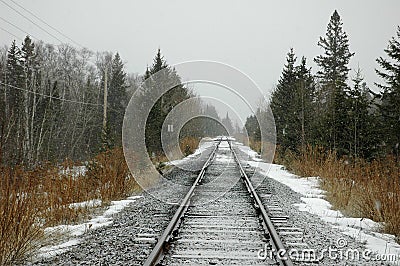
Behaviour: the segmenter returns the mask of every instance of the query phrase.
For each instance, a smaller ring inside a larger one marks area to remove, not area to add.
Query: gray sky
[[[44,0],[14,0],[77,42],[94,51],[118,51],[125,62],[127,71],[143,74],[146,66],[151,64],[156,51],[160,47],[169,64],[198,59],[218,61],[232,65],[247,74],[266,92],[270,91],[279,78],[289,48],[293,47],[298,57],[306,56],[314,73],[317,69],[312,59],[323,52],[317,46],[318,38],[325,34],[327,24],[333,11],[337,9],[342,19],[350,41],[350,49],[357,54],[351,60],[350,67],[355,68],[359,65],[369,86],[374,89],[373,82],[379,81],[373,69],[377,67],[375,59],[383,55],[389,39],[396,34],[396,26],[400,24],[400,1],[396,0],[374,1],[366,0],[343,1],[314,0],[290,1],[234,1],[230,0],[207,1],[140,1],[70,0],[66,1]],[[38,38],[55,44],[59,42],[0,2],[0,17],[9,21]],[[9,45],[14,37],[0,29],[0,45]],[[0,27],[8,30],[23,39],[25,34],[0,20]],[[37,21],[21,9],[21,12],[34,20],[63,41],[70,42],[64,37]],[[15,5],[9,0],[1,0],[10,4]]]

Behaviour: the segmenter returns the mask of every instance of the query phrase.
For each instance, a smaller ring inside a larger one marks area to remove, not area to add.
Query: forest
[[[86,49],[79,50],[67,44],[55,46],[41,42],[35,44],[28,35],[20,47],[14,41],[8,50],[2,48],[0,56],[1,63],[0,70],[1,101],[0,114],[0,164],[5,165],[23,165],[28,168],[47,161],[60,162],[66,159],[77,160],[87,160],[103,150],[121,146],[122,123],[126,107],[131,97],[141,82],[162,69],[168,69],[168,75],[163,82],[181,78],[166,62],[158,49],[152,66],[146,69],[143,75],[125,73],[123,60],[118,53],[104,52],[95,53]],[[178,103],[195,95],[190,89],[182,87],[174,89],[157,102],[149,117],[146,129],[147,146],[150,153],[161,153],[160,134],[161,126],[168,112]],[[196,118],[181,134],[183,138],[190,131],[192,136],[199,137],[208,135],[215,130],[220,130],[218,124],[208,125]],[[209,116],[219,118],[215,108],[199,102],[199,109]],[[107,98],[103,96],[107,87]]]

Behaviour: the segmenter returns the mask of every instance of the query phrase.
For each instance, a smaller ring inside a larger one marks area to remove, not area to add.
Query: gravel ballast
[[[90,231],[81,236],[80,242],[63,253],[47,258],[37,258],[31,262],[27,262],[26,265],[142,265],[156,243],[157,239],[167,226],[175,211],[178,206],[164,203],[152,196],[147,192],[143,192],[140,199],[129,205],[113,217],[113,224]],[[270,200],[278,203],[284,214],[290,218],[288,222],[291,226],[301,228],[303,233],[303,240],[309,247],[319,252],[330,246],[334,248],[338,239],[345,239],[347,243],[346,248],[356,249],[361,251],[366,248],[363,244],[341,233],[330,224],[323,221],[318,217],[309,213],[300,211],[293,205],[301,202],[301,195],[288,187],[273,179],[266,177],[257,189],[259,194],[270,193],[274,196],[264,200],[264,204],[268,205]],[[210,154],[212,147],[205,150],[200,160],[184,160],[186,171],[176,167],[172,169],[164,176],[168,179],[173,180],[177,183],[189,185],[194,181],[198,174],[198,170],[208,157],[203,155]],[[375,262],[343,260],[339,256],[335,259],[325,255],[322,261],[311,263],[296,263],[296,265],[387,265]],[[172,202],[180,202],[190,186],[184,187],[179,191],[170,191],[160,182],[158,186],[152,189],[151,194],[168,195]],[[252,172],[256,169],[248,167],[247,171]],[[191,167],[195,171],[188,171]]]

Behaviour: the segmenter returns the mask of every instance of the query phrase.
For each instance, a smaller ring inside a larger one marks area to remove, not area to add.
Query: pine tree
[[[284,150],[288,148],[294,150],[295,146],[294,142],[291,136],[295,134],[291,129],[292,124],[292,120],[289,114],[292,110],[297,80],[295,68],[296,57],[294,53],[293,48],[291,48],[287,55],[286,62],[283,69],[282,75],[279,80],[277,85],[271,96],[271,101],[270,106],[273,113],[275,119],[277,139],[278,143]]]
[[[128,102],[126,90],[128,86],[127,87],[126,80],[126,74],[124,70],[124,65],[119,54],[120,53],[116,53],[113,59],[111,69],[111,74],[109,86],[108,97],[109,108],[108,121],[108,140],[104,140],[108,143],[107,146],[112,147],[115,145],[121,145],[122,133],[122,125],[126,107]]]
[[[315,84],[313,75],[311,73],[311,68],[307,68],[307,61],[305,57],[302,57],[300,65],[296,67],[296,86],[293,103],[294,107],[294,115],[293,124],[297,146],[303,150],[307,144],[312,144],[313,140],[315,123],[314,124],[315,110],[314,104],[315,98]]]
[[[394,36],[389,42],[388,47],[384,50],[389,58],[387,59],[380,57],[376,60],[382,69],[382,70],[375,69],[378,76],[384,80],[385,84],[376,84],[384,91],[380,94],[381,102],[379,106],[380,111],[383,118],[384,138],[385,143],[397,157],[399,157],[400,141],[400,67],[400,25],[397,28],[397,40]]]
[[[162,153],[161,136],[161,129],[164,121],[168,113],[178,104],[184,100],[189,98],[190,94],[186,88],[181,83],[180,76],[176,73],[175,69],[170,67],[162,55],[159,48],[154,59],[151,67],[146,69],[145,78],[146,93],[151,98],[162,91],[168,90],[167,92],[163,93],[159,99],[155,102],[148,116],[145,133],[146,139],[146,147],[150,153]]]
[[[245,124],[245,128],[249,137],[253,139],[255,141],[261,141],[261,135],[259,123],[258,124],[257,117],[254,115],[249,115],[251,116],[247,117]]]
[[[307,67],[306,58],[302,57],[300,65],[295,66],[296,58],[292,48],[287,55],[287,62],[283,70],[282,75],[275,90],[272,94],[271,99],[271,109],[274,115],[277,135],[277,142],[283,150],[289,149],[293,151],[300,151],[306,144],[311,142],[312,132],[313,111],[314,109],[313,105],[315,89],[314,79],[311,73],[311,69]]]
[[[164,104],[164,100],[162,95],[161,99],[158,99],[152,108],[148,116],[146,127],[145,135],[146,139],[146,146],[150,154],[151,153],[161,152],[161,130],[164,117],[162,105]],[[144,77],[146,81],[147,89],[147,94],[151,93],[155,94],[162,89],[161,86],[166,83],[166,75],[161,76],[161,72],[155,76],[151,76],[164,69],[168,67],[161,53],[159,48],[150,68],[150,70],[147,66]]]
[[[363,80],[360,68],[358,69],[355,76],[352,80],[354,84],[349,91],[348,103],[350,108],[348,112],[349,120],[347,127],[348,129],[348,136],[345,138],[348,144],[349,155],[356,159],[357,158],[365,158],[370,159],[377,155],[377,150],[379,141],[375,114],[371,108],[372,97],[366,84]]]
[[[231,119],[229,118],[228,111],[226,114],[226,117],[222,119],[222,123],[224,126],[226,131],[225,135],[233,134],[233,127]]]
[[[13,41],[7,55],[6,79],[6,84],[16,87],[23,87],[23,70],[21,58],[21,53],[20,49],[16,46],[15,41]],[[7,89],[9,95],[8,100],[10,111],[14,110],[20,103],[22,98],[21,94],[23,94],[18,90],[11,87]],[[13,114],[8,113],[8,117]]]
[[[11,162],[16,163],[21,163],[23,159],[23,130],[22,126],[23,118],[23,98],[22,91],[18,89],[24,87],[23,78],[24,80],[20,49],[16,46],[15,41],[13,41],[7,55],[6,78],[6,84],[11,85],[6,87],[6,116],[9,120],[8,129],[13,137],[11,144],[9,157]]]
[[[153,60],[153,64],[150,70],[150,74],[152,75],[163,69],[168,67],[168,66],[164,58],[161,54],[161,52],[160,48],[159,48],[155,57]]]
[[[321,122],[321,131],[329,133],[323,133],[320,137],[322,144],[331,149],[338,150],[340,154],[344,148],[340,142],[344,133],[343,128],[347,124],[346,120],[345,91],[349,89],[346,83],[349,70],[348,65],[350,58],[355,54],[350,52],[348,38],[342,27],[343,23],[336,9],[331,17],[327,27],[326,37],[320,37],[318,44],[324,50],[324,54],[317,56],[314,60],[320,68],[316,75],[320,79],[321,85],[320,100],[324,102],[325,113]]]
[[[31,83],[32,76],[37,68],[38,67],[38,63],[36,59],[35,50],[35,46],[30,37],[26,36],[22,45],[21,52],[21,59],[23,67],[28,84]]]

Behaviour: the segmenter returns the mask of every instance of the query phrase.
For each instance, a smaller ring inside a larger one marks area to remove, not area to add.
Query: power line
[[[82,48],[84,48],[84,46],[83,46],[66,35],[54,27],[49,24],[45,21],[26,8],[22,6],[13,0],[9,0],[13,3],[25,11],[30,14],[38,20],[40,21],[55,31],[61,35],[74,43]]]
[[[28,35],[38,40],[40,40],[39,38],[35,37],[35,36],[28,33],[28,32],[17,26],[11,22],[1,17],[0,18],[0,19],[4,21],[15,28]]]
[[[23,14],[3,0],[0,0],[0,1],[11,9],[13,10],[21,16],[25,18],[25,19],[29,21],[37,27],[39,28],[57,40],[61,43],[63,43],[60,39],[55,36],[39,25]]]
[[[46,25],[63,36],[82,48],[86,48],[85,47],[72,39],[42,19],[26,8],[19,4],[13,0],[9,0],[13,3]],[[6,2],[4,0],[0,0],[3,3],[33,24],[51,36],[56,39],[61,43],[63,43],[61,40],[43,28],[17,10],[11,6]],[[30,36],[34,37],[35,39],[40,40],[40,38],[38,38],[24,30],[9,22],[4,19],[3,20],[22,31]],[[15,35],[4,29],[3,30],[22,41],[23,40],[19,38]],[[97,63],[90,60],[88,61],[94,65]]]
[[[36,92],[22,88],[5,83],[1,81],[0,80],[0,84],[5,86],[6,87],[10,87],[18,90],[23,91],[37,95],[44,97],[67,102],[82,104],[86,105],[97,106],[103,106],[105,105],[101,104],[86,102],[76,101],[58,97],[53,96],[41,93]],[[107,108],[111,110],[120,114],[124,114],[120,112],[119,111],[109,107]]]
[[[0,28],[0,29],[6,32],[17,39],[19,39],[21,41],[23,40],[17,36],[9,31],[1,27]]]
[[[25,91],[36,95],[40,95],[40,96],[57,100],[68,102],[83,104],[97,106],[102,106],[102,104],[99,104],[87,102],[83,102],[71,100],[63,98],[53,96],[36,92],[32,91],[22,88],[14,86],[10,84],[5,83],[0,81],[0,84],[4,85],[4,86],[13,88],[21,91]]]

